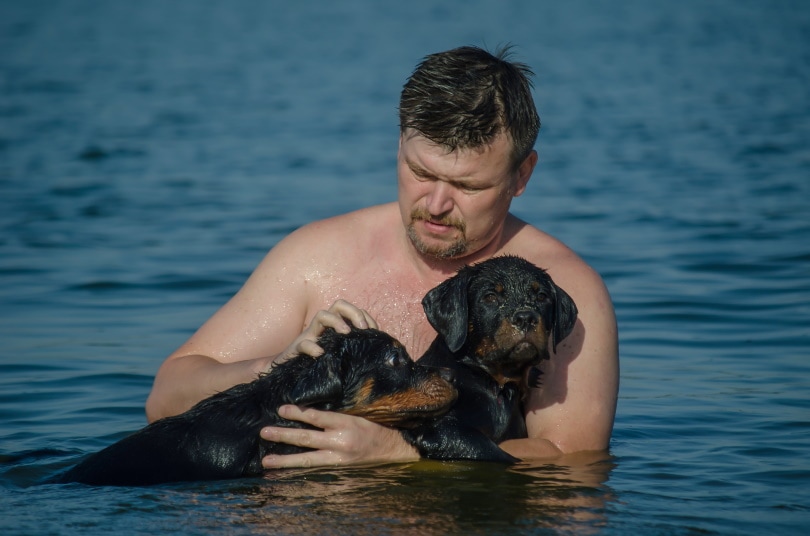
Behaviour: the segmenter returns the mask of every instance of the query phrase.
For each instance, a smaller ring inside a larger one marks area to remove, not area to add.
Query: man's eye
[[[411,169],[411,174],[416,180],[421,181],[432,181],[436,178],[421,170]]]

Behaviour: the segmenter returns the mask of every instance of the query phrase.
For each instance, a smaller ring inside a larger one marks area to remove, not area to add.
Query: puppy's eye
[[[403,365],[406,363],[405,359],[403,355],[397,352],[392,352],[394,353],[389,354],[386,361],[388,366],[394,367],[398,367]]]
[[[547,294],[543,292],[538,292],[535,297],[536,301],[541,302],[545,301],[548,299],[548,295]]]
[[[497,303],[499,299],[499,297],[497,293],[493,292],[488,292],[482,298],[484,302],[489,303]]]

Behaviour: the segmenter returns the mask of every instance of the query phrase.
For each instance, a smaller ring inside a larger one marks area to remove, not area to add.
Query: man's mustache
[[[426,210],[422,208],[414,208],[411,213],[411,222],[420,221],[426,221],[428,222],[452,227],[462,232],[462,233],[466,230],[466,226],[464,222],[450,216],[434,217]]]

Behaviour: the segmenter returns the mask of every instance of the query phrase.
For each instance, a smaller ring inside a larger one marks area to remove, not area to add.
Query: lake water
[[[9,0],[0,3],[0,484],[0,531],[4,534],[306,534],[560,534],[802,534],[810,524],[810,6],[801,0],[566,1],[321,1],[137,2]],[[543,125],[538,143],[540,162],[526,194],[513,204],[516,214],[566,241],[602,274],[614,298],[620,329],[622,384],[609,458],[501,468],[480,464],[427,463],[280,473],[258,480],[120,489],[43,485],[37,482],[146,424],[142,407],[160,362],[236,291],[267,250],[283,236],[307,221],[394,199],[398,94],[406,77],[423,55],[465,44],[495,46],[508,42],[536,70],[536,97]]]

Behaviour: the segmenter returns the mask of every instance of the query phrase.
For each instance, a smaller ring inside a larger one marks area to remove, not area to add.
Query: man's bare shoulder
[[[357,243],[358,239],[371,236],[381,229],[390,229],[391,218],[395,218],[399,222],[399,214],[395,203],[391,203],[364,208],[306,224],[289,235],[283,242],[303,243],[307,245],[311,243],[321,243],[323,247],[336,246],[342,246],[349,243]]]
[[[393,215],[398,218],[398,213],[395,204],[385,204],[365,208],[308,223],[288,235],[276,245],[276,249],[283,249],[286,254],[305,248],[309,254],[317,254],[321,252],[328,254],[335,249],[339,249],[345,252],[347,247],[356,247],[361,245],[364,238],[371,238],[377,229],[384,228],[389,228],[390,220]],[[318,251],[311,250],[317,246]]]
[[[582,258],[563,242],[539,229],[519,220],[515,219],[516,230],[504,249],[505,252],[520,255],[547,271],[552,278],[561,286],[567,289],[573,287],[589,290],[603,286],[602,280],[598,273],[585,262]]]

